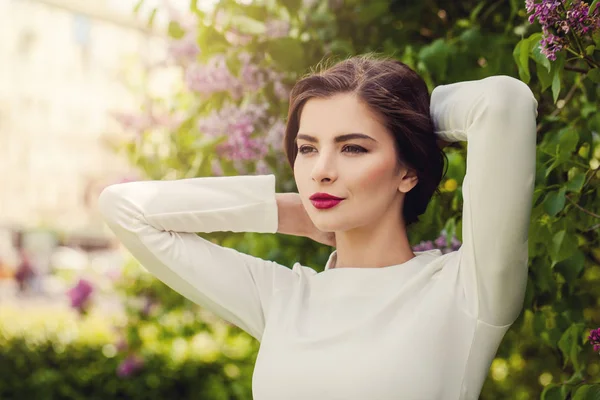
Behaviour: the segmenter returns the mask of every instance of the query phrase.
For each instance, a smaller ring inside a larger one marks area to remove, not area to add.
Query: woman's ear
[[[417,185],[418,181],[418,177],[416,171],[412,170],[407,170],[401,180],[398,190],[403,193],[407,193],[411,190]]]

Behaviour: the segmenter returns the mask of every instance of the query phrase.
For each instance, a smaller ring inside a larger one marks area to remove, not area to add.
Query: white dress
[[[416,253],[416,257],[402,264],[379,268],[331,268],[337,257],[333,251],[323,273],[295,262],[291,268],[215,245],[194,233],[219,231],[276,233],[278,221],[274,175],[199,178],[168,181],[143,181],[111,185],[102,192],[99,202],[104,219],[120,240],[149,272],[178,292],[244,330],[261,342],[253,378],[254,400],[392,400],[477,399],[501,340],[521,311],[527,279],[528,231],[535,171],[536,102],[529,88],[517,79],[499,76],[442,86],[433,91],[431,109],[438,135],[449,141],[468,140],[467,174],[463,185],[463,244],[460,250],[443,255],[438,250]]]

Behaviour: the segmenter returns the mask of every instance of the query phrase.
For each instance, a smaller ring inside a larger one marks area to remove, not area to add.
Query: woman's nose
[[[317,159],[314,165],[311,173],[311,177],[314,181],[319,182],[326,182],[324,181],[332,182],[337,180],[338,175],[334,157],[326,154],[320,153],[317,157]]]

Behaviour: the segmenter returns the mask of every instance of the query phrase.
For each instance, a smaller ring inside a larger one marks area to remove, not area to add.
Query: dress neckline
[[[434,257],[438,257],[442,255],[441,250],[437,249],[432,250],[413,252],[416,256],[402,263],[381,267],[372,268],[358,267],[354,267],[332,268],[337,260],[337,250],[334,250],[330,255],[324,269],[320,274],[327,272],[335,270],[339,271],[342,270],[387,270],[399,268],[419,261]]]

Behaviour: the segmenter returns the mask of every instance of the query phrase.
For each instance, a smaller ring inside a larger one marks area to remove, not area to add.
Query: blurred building
[[[149,83],[146,79],[149,66],[165,57],[166,47],[164,35],[158,33],[160,28],[148,29],[146,22],[148,13],[137,16],[132,12],[137,0],[0,0],[0,226],[18,230],[44,227],[69,234],[102,238],[106,232],[95,209],[97,195],[102,187],[132,173],[126,161],[106,146],[106,135],[122,135],[121,128],[110,114],[114,111],[137,111],[144,93],[152,89],[158,93],[169,90],[169,79],[161,78]],[[157,14],[155,26],[161,27],[161,15]]]

